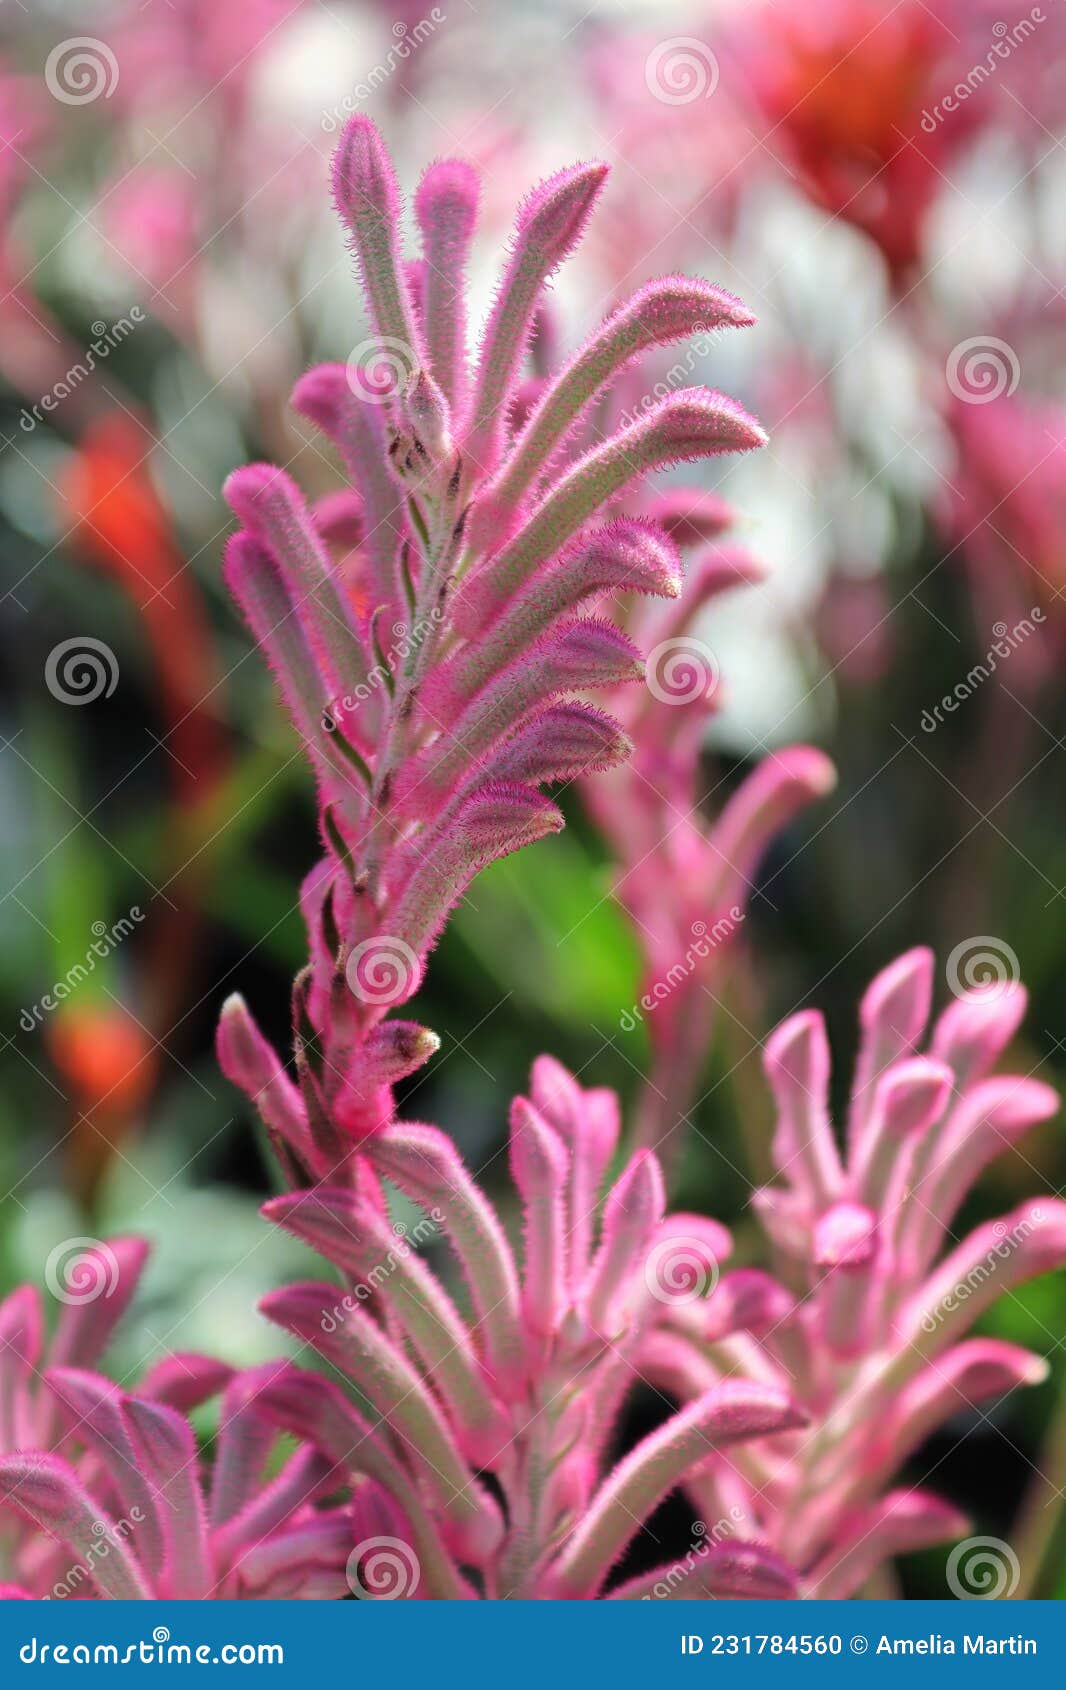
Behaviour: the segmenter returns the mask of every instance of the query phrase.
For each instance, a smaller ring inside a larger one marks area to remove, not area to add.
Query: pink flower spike
[[[941,1117],[951,1098],[954,1078],[952,1070],[945,1065],[922,1057],[898,1062],[884,1072],[877,1084],[865,1131],[856,1148],[850,1169],[859,1201],[877,1205],[886,1190],[891,1171],[909,1141],[913,1142],[930,1130]]]
[[[1050,1370],[1045,1359],[1012,1343],[990,1338],[974,1338],[958,1344],[920,1372],[900,1393],[892,1414],[891,1453],[885,1463],[893,1469],[906,1459],[929,1435],[952,1417],[985,1401],[998,1400],[1022,1385],[1036,1386],[1047,1380]]]
[[[433,1378],[450,1411],[452,1423],[464,1454],[479,1467],[492,1467],[498,1452],[508,1444],[508,1422],[499,1404],[492,1398],[466,1327],[452,1299],[413,1248],[349,1190],[324,1185],[306,1193],[296,1193],[268,1201],[262,1212],[335,1265],[354,1288],[351,1295],[360,1305],[369,1303],[376,1286],[393,1314],[401,1320],[427,1374]],[[341,1323],[344,1299],[325,1319],[327,1327]],[[437,1227],[431,1220],[430,1236]]]
[[[333,196],[339,214],[350,231],[373,325],[382,340],[398,343],[412,366],[418,363],[419,340],[406,281],[402,274],[399,235],[400,191],[393,166],[376,125],[367,117],[358,114],[350,119],[335,152],[332,167]]]
[[[164,1590],[169,1599],[202,1599],[211,1593],[214,1581],[205,1510],[199,1484],[197,1445],[190,1423],[171,1409],[132,1397],[126,1400],[125,1415],[159,1506],[159,1516],[167,1548],[164,1570]]]
[[[363,1545],[367,1558],[363,1565],[358,1559],[348,1574],[354,1575],[359,1593],[374,1598],[415,1600],[423,1596],[421,1572],[412,1555],[410,1565],[389,1555],[374,1555],[382,1546],[411,1545],[413,1533],[410,1523],[395,1499],[374,1479],[361,1475],[355,1479],[352,1488],[350,1542],[355,1546]]]
[[[140,1395],[186,1413],[222,1392],[234,1372],[231,1366],[212,1357],[194,1352],[171,1352],[149,1369],[137,1388]]]
[[[457,805],[429,838],[430,850],[419,850],[407,877],[400,880],[404,865],[398,865],[398,882],[389,919],[395,937],[417,957],[419,966],[409,965],[392,1003],[400,1004],[415,994],[422,977],[421,961],[438,937],[452,908],[478,873],[494,861],[563,827],[560,810],[536,789],[496,780],[475,789]]]
[[[459,159],[443,159],[429,166],[421,180],[414,201],[425,258],[425,294],[423,314],[427,350],[431,367],[454,412],[463,404],[468,380],[466,344],[465,273],[477,215],[480,186],[476,171]]]
[[[1021,983],[1007,982],[1004,986],[967,992],[952,1001],[938,1019],[934,1028],[931,1053],[953,1069],[960,1089],[984,1077],[1011,1042],[1026,1012],[1028,996]]]
[[[224,497],[254,542],[269,554],[293,602],[297,618],[305,628],[319,667],[328,680],[328,699],[367,680],[368,665],[330,561],[298,487],[284,472],[269,464],[251,464],[234,471],[225,483]]]
[[[373,1140],[372,1150],[375,1167],[417,1203],[442,1212],[445,1235],[455,1251],[474,1300],[480,1340],[484,1346],[499,1395],[510,1401],[521,1392],[525,1381],[518,1278],[510,1248],[498,1219],[468,1174],[450,1141],[432,1128],[406,1125],[387,1129]]]
[[[134,1440],[125,1407],[125,1400],[118,1386],[96,1373],[64,1366],[49,1369],[45,1377],[49,1389],[55,1395],[75,1437],[88,1444],[137,1509],[136,1530],[132,1540],[139,1560],[150,1577],[160,1579],[167,1563],[163,1516],[167,1504],[155,1494],[142,1455]]]
[[[44,1327],[41,1297],[36,1288],[26,1285],[13,1290],[0,1305],[0,1452],[30,1446],[39,1441],[35,1396],[31,1389],[34,1378],[39,1373],[44,1341]]]
[[[504,1526],[491,1495],[471,1476],[454,1441],[454,1435],[428,1388],[397,1346],[362,1309],[350,1305],[335,1316],[338,1300],[334,1287],[304,1283],[269,1294],[260,1305],[264,1314],[312,1346],[341,1370],[359,1376],[363,1390],[400,1446],[419,1457],[425,1490],[444,1521],[446,1535],[461,1560],[480,1565],[498,1546]]]
[[[360,392],[360,380],[343,364],[313,367],[295,384],[291,398],[293,408],[322,430],[337,447],[355,483],[364,515],[365,535],[363,545],[372,597],[370,605],[400,603],[403,589],[395,568],[397,549],[402,546],[405,524],[405,495],[389,470],[388,444],[379,405]]]
[[[454,708],[484,685],[488,678],[531,646],[553,619],[575,609],[594,593],[632,591],[673,599],[682,591],[681,553],[663,532],[629,519],[613,522],[583,538],[543,566],[522,590],[500,604],[481,636],[464,647],[447,669],[447,688],[434,694],[436,708]]]
[[[565,369],[549,384],[521,433],[512,452],[488,492],[493,505],[518,508],[538,474],[542,473],[560,442],[585,411],[632,360],[654,345],[667,345],[690,336],[711,334],[726,326],[749,327],[756,320],[738,299],[700,279],[669,275],[644,285],[600,327]]]
[[[575,1078],[563,1064],[550,1055],[541,1055],[534,1060],[531,1071],[530,1092],[532,1100],[539,1112],[572,1151],[577,1149],[577,1139],[581,1130],[587,1095]]]
[[[470,425],[462,450],[482,475],[488,475],[498,462],[509,408],[545,282],[576,247],[609,169],[599,162],[564,169],[542,183],[523,201],[516,218],[510,261],[503,276],[483,340],[471,408]]]
[[[92,1566],[94,1579],[104,1596],[118,1600],[147,1600],[153,1595],[143,1573],[114,1521],[102,1512],[96,1501],[84,1490],[71,1466],[53,1455],[34,1452],[0,1457],[0,1499],[75,1555],[79,1564]],[[101,1540],[108,1542],[108,1555],[100,1555]]]
[[[560,1559],[555,1594],[567,1600],[595,1594],[636,1531],[696,1457],[732,1443],[796,1428],[806,1423],[784,1393],[767,1386],[728,1381],[716,1387],[654,1431],[622,1461],[593,1498]]]
[[[965,1534],[969,1522],[958,1510],[934,1495],[915,1491],[896,1491],[876,1503],[856,1511],[850,1523],[811,1574],[806,1594],[817,1599],[841,1599],[854,1595],[886,1558],[946,1542]]]
[[[632,1291],[632,1262],[642,1260],[654,1237],[662,1217],[665,1199],[659,1162],[650,1151],[641,1150],[632,1159],[608,1194],[604,1207],[601,1242],[582,1295],[586,1314],[592,1328],[610,1337],[624,1313],[619,1303]],[[643,1282],[639,1288],[642,1296],[648,1294]]]
[[[493,755],[490,766],[493,780],[530,786],[570,780],[580,774],[601,772],[627,759],[633,747],[615,719],[587,704],[571,701],[554,705],[528,718]]]
[[[258,1028],[239,994],[232,994],[224,1004],[216,1036],[216,1047],[219,1065],[226,1078],[249,1096],[259,1110],[283,1167],[314,1166],[314,1152],[304,1104],[298,1089],[288,1077],[278,1056]]]
[[[243,532],[232,535],[225,545],[224,574],[227,586],[240,606],[257,645],[264,651],[293,725],[308,754],[321,783],[331,775],[343,780],[348,772],[335,762],[334,749],[323,726],[323,710],[331,695],[329,678],[323,673],[281,575],[269,553]]]
[[[699,330],[751,321],[743,305],[706,282],[669,275],[639,290],[554,378],[556,336],[543,300],[546,280],[576,244],[606,174],[603,165],[577,165],[552,177],[522,203],[510,257],[480,347],[473,397],[464,404],[465,270],[477,201],[474,173],[454,160],[432,165],[415,196],[424,256],[404,265],[397,177],[375,125],[360,115],[347,124],[333,163],[334,195],[356,251],[372,320],[366,360],[317,367],[297,382],[292,403],[338,447],[352,486],[311,510],[284,472],[266,465],[239,470],[228,489],[245,529],[227,545],[226,577],[271,665],[316,774],[323,854],[300,899],[309,930],[309,964],[293,990],[293,1052],[311,1147],[306,1158],[273,1131],[292,1187],[325,1177],[359,1181],[358,1157],[394,1114],[393,1082],[405,1068],[406,1035],[379,1031],[389,1011],[413,995],[448,913],[482,867],[562,826],[561,813],[537,789],[618,764],[631,748],[616,715],[600,715],[573,695],[642,677],[640,649],[610,622],[572,614],[585,599],[607,593],[677,594],[683,583],[676,544],[616,501],[633,483],[664,466],[760,445],[765,435],[734,401],[699,386],[672,393],[624,431],[607,422],[584,455],[576,436],[594,398],[641,349]],[[522,491],[509,503],[492,479],[521,463]],[[400,959],[387,990],[366,958]],[[718,520],[705,499],[702,533]]]
[[[530,579],[545,558],[559,552],[592,516],[638,477],[673,464],[759,447],[767,443],[764,431],[736,402],[710,390],[689,387],[665,398],[639,420],[591,450],[559,479],[506,546],[473,574],[464,589],[457,619],[462,632],[475,631],[492,613],[501,596],[510,596]]]
[[[509,1147],[512,1176],[523,1203],[523,1230],[525,1246],[523,1309],[529,1331],[540,1339],[553,1335],[569,1303],[566,1267],[567,1244],[564,1199],[570,1160],[557,1134],[526,1099],[518,1098],[512,1103]]]
[[[764,1067],[777,1105],[778,1127],[773,1150],[775,1165],[798,1187],[805,1187],[813,1204],[821,1208],[840,1194],[843,1176],[828,1114],[830,1056],[823,1018],[817,1011],[806,1011],[790,1018],[770,1036],[764,1051]]]
[[[490,678],[453,721],[442,751],[435,741],[424,758],[425,766],[413,763],[397,795],[409,810],[420,794],[424,806],[449,793],[469,768],[471,759],[486,756],[505,736],[515,721],[552,699],[576,690],[638,680],[643,675],[643,662],[637,649],[615,625],[595,618],[582,618],[567,622],[541,636],[520,658]],[[448,720],[454,707],[444,681],[440,693],[428,686],[426,704],[440,720]]]
[[[533,1101],[566,1145],[570,1159],[569,1226],[568,1248],[570,1285],[577,1287],[584,1281],[589,1265],[594,1218],[598,1208],[602,1184],[620,1137],[621,1125],[617,1098],[613,1092],[602,1089],[584,1090],[567,1070],[552,1057],[542,1056],[535,1060],[530,1081]]]
[[[1061,1106],[1057,1092],[1039,1080],[1010,1076],[996,1076],[972,1085],[949,1115],[920,1171],[920,1201],[912,1204],[903,1226],[902,1247],[914,1272],[928,1265],[972,1184],[996,1157],[1019,1141],[1033,1126],[1056,1117]]]
[[[836,769],[826,756],[812,747],[796,746],[770,756],[751,773],[727,802],[708,841],[709,856],[713,865],[704,894],[709,907],[717,911],[746,901],[752,877],[770,839],[813,799],[826,796],[836,786]]]
[[[861,1042],[852,1094],[852,1107],[848,1125],[849,1154],[859,1143],[871,1109],[876,1081],[888,1065],[912,1049],[924,1030],[929,1017],[934,961],[931,951],[921,946],[904,954],[875,978],[864,996],[860,1011]]]
[[[939,1353],[958,1338],[998,1296],[1029,1279],[1066,1265],[1066,1201],[1051,1198],[1026,1202],[995,1223],[986,1223],[973,1230],[939,1265],[901,1313],[899,1320],[900,1338],[911,1345],[904,1355],[909,1375],[923,1358]]]

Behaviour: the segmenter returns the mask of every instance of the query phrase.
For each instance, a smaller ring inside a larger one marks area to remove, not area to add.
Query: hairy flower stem
[[[458,543],[455,521],[444,500],[431,501],[431,522],[428,526],[429,549],[424,557],[413,608],[413,630],[417,636],[425,628],[425,636],[414,639],[397,680],[374,769],[370,798],[375,818],[367,830],[364,853],[357,864],[372,898],[378,895],[382,855],[396,832],[388,817],[395,774],[409,755],[412,718],[420,681],[437,659],[446,636],[444,611],[451,584],[449,571]]]

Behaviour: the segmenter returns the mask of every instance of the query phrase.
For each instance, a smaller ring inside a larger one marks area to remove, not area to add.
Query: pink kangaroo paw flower
[[[458,412],[464,404],[468,382],[466,335],[465,272],[477,215],[480,185],[476,171],[459,159],[443,159],[430,166],[422,177],[414,201],[425,257],[425,294],[423,312],[426,345],[431,367],[454,412]]]
[[[615,1470],[591,1502],[561,1558],[556,1578],[560,1598],[584,1597],[598,1588],[638,1528],[682,1475],[694,1458],[735,1441],[768,1435],[803,1425],[805,1420],[783,1393],[764,1386],[727,1382],[717,1386],[644,1440]]]
[[[943,1543],[963,1535],[969,1527],[965,1515],[937,1497],[916,1491],[898,1491],[855,1513],[844,1532],[810,1574],[806,1593],[817,1599],[840,1599],[856,1594],[881,1563],[892,1556]]]
[[[510,261],[502,279],[484,337],[471,406],[470,421],[463,449],[482,475],[490,474],[500,455],[508,408],[544,284],[577,245],[608,172],[604,164],[592,163],[560,171],[533,190],[521,205],[515,224]]]
[[[952,1068],[960,1089],[984,1077],[1010,1044],[1026,1012],[1028,996],[1021,983],[1009,982],[993,991],[976,989],[954,999],[938,1018],[933,1030],[931,1054]]]
[[[818,1208],[832,1202],[839,1194],[844,1180],[828,1114],[830,1056],[823,1018],[814,1010],[796,1015],[780,1026],[765,1044],[764,1065],[777,1109],[777,1133],[773,1149],[774,1162],[780,1172]]]
[[[369,117],[355,116],[349,121],[334,156],[332,171],[333,193],[337,211],[350,232],[373,325],[384,341],[398,341],[413,358],[420,347],[408,287],[401,273],[399,238],[400,193],[395,171],[379,132]]]
[[[114,1522],[102,1512],[95,1500],[86,1492],[67,1463],[52,1455],[37,1452],[0,1457],[0,1498],[41,1531],[56,1539],[82,1563],[90,1565],[94,1581],[103,1597],[118,1600],[147,1600],[152,1594],[149,1583]],[[102,1537],[108,1542],[108,1554],[102,1557],[98,1549]]]
[[[888,1065],[910,1051],[922,1035],[929,1017],[934,959],[930,950],[920,947],[904,954],[876,977],[864,996],[860,1011],[861,1040],[848,1127],[849,1152],[858,1144],[865,1130],[877,1080]]]
[[[734,1544],[699,1544],[678,1562],[666,1565],[628,1581],[607,1593],[610,1600],[716,1600],[729,1599],[770,1600],[793,1599],[798,1595],[796,1574],[766,1546],[752,1543]]]

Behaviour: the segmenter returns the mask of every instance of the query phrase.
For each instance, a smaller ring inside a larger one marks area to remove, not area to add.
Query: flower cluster
[[[887,1558],[963,1534],[967,1523],[955,1508],[921,1488],[890,1488],[899,1467],[934,1430],[956,1414],[1047,1376],[1044,1359],[1007,1342],[964,1336],[988,1305],[1028,1279],[1066,1264],[1066,1203],[1052,1197],[1030,1202],[956,1241],[952,1223],[986,1165],[1059,1109],[1056,1093],[1035,1079],[989,1073],[1018,1027],[1026,1002],[1021,987],[979,987],[963,993],[936,1021],[927,1054],[916,1055],[930,1014],[933,955],[922,948],[901,957],[872,982],[861,1007],[862,1037],[843,1150],[833,1132],[828,1111],[829,1053],[822,1016],[805,1011],[781,1025],[767,1044],[766,1069],[779,1114],[773,1156],[780,1179],[753,1199],[780,1275],[748,1267],[723,1276],[710,1300],[676,1311],[671,1335],[653,1334],[640,1360],[660,1387],[688,1401],[735,1373],[789,1389],[811,1423],[783,1454],[714,1458],[701,1474],[699,1506],[738,1505],[750,1531],[770,1542],[796,1568],[808,1595],[853,1595]]]
[[[530,1098],[516,1098],[511,1110],[510,1165],[522,1212],[521,1272],[501,1222],[443,1133],[423,1125],[393,1124],[373,1140],[373,1167],[415,1202],[440,1215],[473,1312],[465,1319],[441,1279],[416,1255],[404,1255],[378,1284],[372,1306],[352,1305],[337,1319],[336,1287],[327,1283],[289,1286],[269,1296],[264,1311],[328,1361],[341,1383],[294,1371],[268,1386],[260,1400],[292,1430],[312,1435],[356,1485],[357,1548],[383,1538],[406,1548],[400,1564],[376,1569],[392,1597],[589,1599],[602,1594],[612,1570],[663,1498],[718,1453],[742,1443],[759,1460],[774,1461],[783,1434],[804,1424],[784,1384],[735,1379],[715,1382],[677,1412],[662,1398],[663,1423],[613,1466],[610,1457],[621,1410],[644,1375],[640,1352],[668,1328],[671,1309],[706,1290],[731,1246],[726,1229],[697,1215],[667,1214],[658,1161],[646,1150],[632,1155],[600,1204],[600,1191],[619,1138],[618,1104],[612,1092],[585,1090],[555,1061],[543,1057],[534,1065]],[[369,1191],[324,1185],[268,1202],[265,1213],[327,1258],[348,1282],[374,1283],[374,1265],[390,1256],[390,1232]],[[787,1567],[764,1544],[726,1539],[709,1544],[676,1595],[791,1596],[795,1583]],[[640,1598],[671,1573],[667,1566],[610,1587],[611,1597]],[[374,1595],[375,1561],[361,1573],[353,1571]],[[365,1409],[354,1407],[340,1386],[350,1381]]]
[[[667,275],[625,301],[554,376],[528,383],[525,363],[549,278],[577,244],[607,172],[598,163],[565,169],[538,187],[520,206],[508,260],[472,371],[467,368],[464,272],[477,210],[477,177],[459,160],[440,160],[425,173],[414,201],[423,257],[405,266],[399,244],[399,194],[391,163],[373,123],[359,116],[348,124],[334,160],[334,195],[358,262],[373,332],[362,359],[314,369],[297,384],[293,403],[336,443],[353,485],[312,511],[288,476],[268,464],[237,471],[226,493],[243,526],[227,548],[226,577],[271,665],[318,776],[324,857],[303,888],[312,959],[296,986],[294,1012],[299,1098],[239,1003],[229,1006],[219,1047],[224,1070],[260,1101],[283,1142],[293,1182],[330,1176],[346,1153],[390,1122],[392,1083],[421,1065],[437,1045],[432,1033],[386,1012],[413,997],[449,910],[489,862],[561,827],[561,813],[540,788],[623,760],[630,746],[617,720],[573,695],[641,678],[639,648],[611,620],[581,612],[588,599],[629,592],[677,598],[683,588],[679,546],[653,521],[617,514],[620,496],[649,473],[670,464],[759,446],[763,433],[733,400],[697,387],[671,393],[627,427],[596,437],[594,404],[634,359],[652,347],[753,319],[736,299],[703,281]]]
[[[239,1372],[197,1353],[167,1355],[128,1393],[94,1369],[138,1286],[148,1250],[142,1239],[124,1238],[92,1246],[68,1265],[67,1282],[74,1287],[49,1341],[45,1338],[43,1305],[36,1289],[22,1286],[0,1306],[0,1580],[0,1595],[7,1598],[333,1598],[346,1593],[345,1564],[351,1540],[348,1508],[317,1506],[330,1486],[330,1465],[305,1442],[275,1471],[278,1432],[258,1404],[274,1368]],[[188,1412],[219,1395],[218,1434],[209,1473],[204,1472]]]
[[[464,273],[476,215],[477,179],[453,159],[429,168],[414,200],[423,256],[402,262],[396,179],[376,129],[360,116],[347,125],[335,162],[334,193],[361,271],[372,327],[366,358],[310,371],[295,404],[338,445],[353,485],[312,508],[284,472],[265,464],[237,472],[227,491],[242,526],[227,548],[226,577],[271,665],[316,774],[324,856],[302,889],[311,958],[293,988],[295,1079],[237,998],[225,1005],[218,1038],[223,1070],[257,1102],[289,1190],[264,1206],[267,1218],[319,1252],[341,1279],[274,1290],[263,1312],[321,1362],[316,1372],[286,1360],[244,1373],[195,1355],[168,1356],[131,1393],[95,1371],[144,1265],[139,1239],[92,1247],[78,1268],[79,1293],[67,1298],[50,1342],[37,1292],[23,1288],[0,1307],[0,1575],[6,1596],[625,1599],[853,1595],[895,1554],[963,1531],[954,1507],[896,1479],[902,1463],[954,1412],[1044,1376],[1043,1360],[1006,1342],[964,1335],[993,1298],[1066,1259],[1066,1203],[1046,1198],[954,1242],[958,1210],[985,1165],[1058,1106],[1040,1081],[993,1074],[1024,1013],[1021,988],[963,992],[935,1023],[927,1054],[917,1055],[932,1008],[932,955],[902,956],[869,987],[844,1142],[829,1122],[829,1045],[817,1013],[795,1015],[767,1043],[778,1181],[754,1196],[772,1265],[723,1269],[732,1240],[715,1220],[667,1210],[661,1163],[649,1147],[685,1108],[705,1041],[702,995],[768,838],[833,778],[821,754],[800,746],[767,759],[706,829],[696,800],[702,728],[714,694],[703,672],[667,699],[693,613],[752,566],[716,540],[726,514],[705,496],[649,494],[641,479],[665,465],[759,445],[761,432],[731,399],[684,387],[604,433],[602,396],[647,349],[751,319],[737,301],[706,283],[669,275],[620,306],[556,375],[548,370],[544,288],[579,238],[605,176],[600,165],[563,170],[526,199],[473,370],[467,368]],[[562,825],[543,786],[610,770],[591,801],[622,863],[619,897],[645,937],[653,1052],[672,1085],[622,1156],[618,1101],[542,1056],[511,1112],[509,1150],[521,1246],[441,1131],[396,1120],[391,1088],[436,1048],[433,1034],[388,1012],[413,997],[448,912],[483,866]],[[660,1504],[680,1492],[695,1511],[694,1546],[674,1561],[648,1553]],[[389,1208],[397,1192],[425,1212],[437,1257],[397,1242]],[[624,1453],[627,1411],[637,1388],[658,1395],[658,1424]],[[672,606],[621,610],[626,630],[589,607],[631,591]],[[188,1413],[219,1396],[217,1436],[206,1460]],[[650,695],[621,687],[644,673],[640,646],[655,654]],[[611,716],[580,695],[610,688]],[[700,549],[685,576],[680,546],[695,539]],[[279,1434],[298,1439],[279,1467]]]

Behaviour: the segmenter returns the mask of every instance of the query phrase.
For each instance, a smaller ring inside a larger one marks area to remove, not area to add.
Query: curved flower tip
[[[41,1354],[44,1328],[40,1295],[34,1286],[24,1285],[11,1292],[0,1305],[0,1356],[6,1360],[8,1366],[16,1364],[21,1368],[35,1368]]]
[[[900,1138],[921,1133],[941,1114],[953,1090],[954,1074],[945,1064],[921,1057],[897,1063],[879,1082],[874,1101],[874,1111],[878,1121],[890,1133]]]
[[[970,1522],[952,1505],[931,1493],[902,1489],[850,1513],[836,1541],[804,1582],[807,1597],[822,1599],[842,1599],[856,1594],[875,1570],[892,1557],[945,1543],[966,1534]]]
[[[951,1066],[955,1071],[961,1084],[982,1076],[1005,1050],[1021,1024],[1028,1006],[1028,994],[1020,982],[1008,981],[992,990],[969,990],[954,999],[939,1017],[934,1034],[931,1053]]]
[[[562,263],[580,237],[596,199],[610,172],[608,164],[600,161],[592,161],[563,168],[536,186],[522,201],[516,219],[516,234],[537,247],[541,265],[546,261],[548,274]]]
[[[690,388],[666,398],[649,415],[649,422],[668,448],[674,461],[685,461],[729,451],[749,451],[767,445],[769,437],[760,424],[736,401],[716,391]]]
[[[452,218],[462,217],[468,233],[473,230],[480,193],[480,180],[477,170],[465,160],[454,157],[446,157],[434,161],[425,170],[415,195],[415,210],[423,224],[441,216]]]
[[[935,960],[931,948],[919,946],[903,954],[876,976],[864,995],[860,1008],[860,1024],[865,1032],[884,1027],[894,1038],[900,1049],[913,1045],[923,1033],[930,1011]]]
[[[369,212],[381,220],[391,220],[399,215],[400,205],[399,186],[391,159],[378,127],[368,116],[357,114],[349,119],[332,157],[331,176],[334,199],[340,215],[347,221]]]
[[[792,1105],[804,1098],[823,1100],[828,1090],[831,1060],[824,1019],[820,1012],[812,1009],[795,1014],[779,1025],[765,1042],[762,1064],[780,1107],[783,1102]]]

